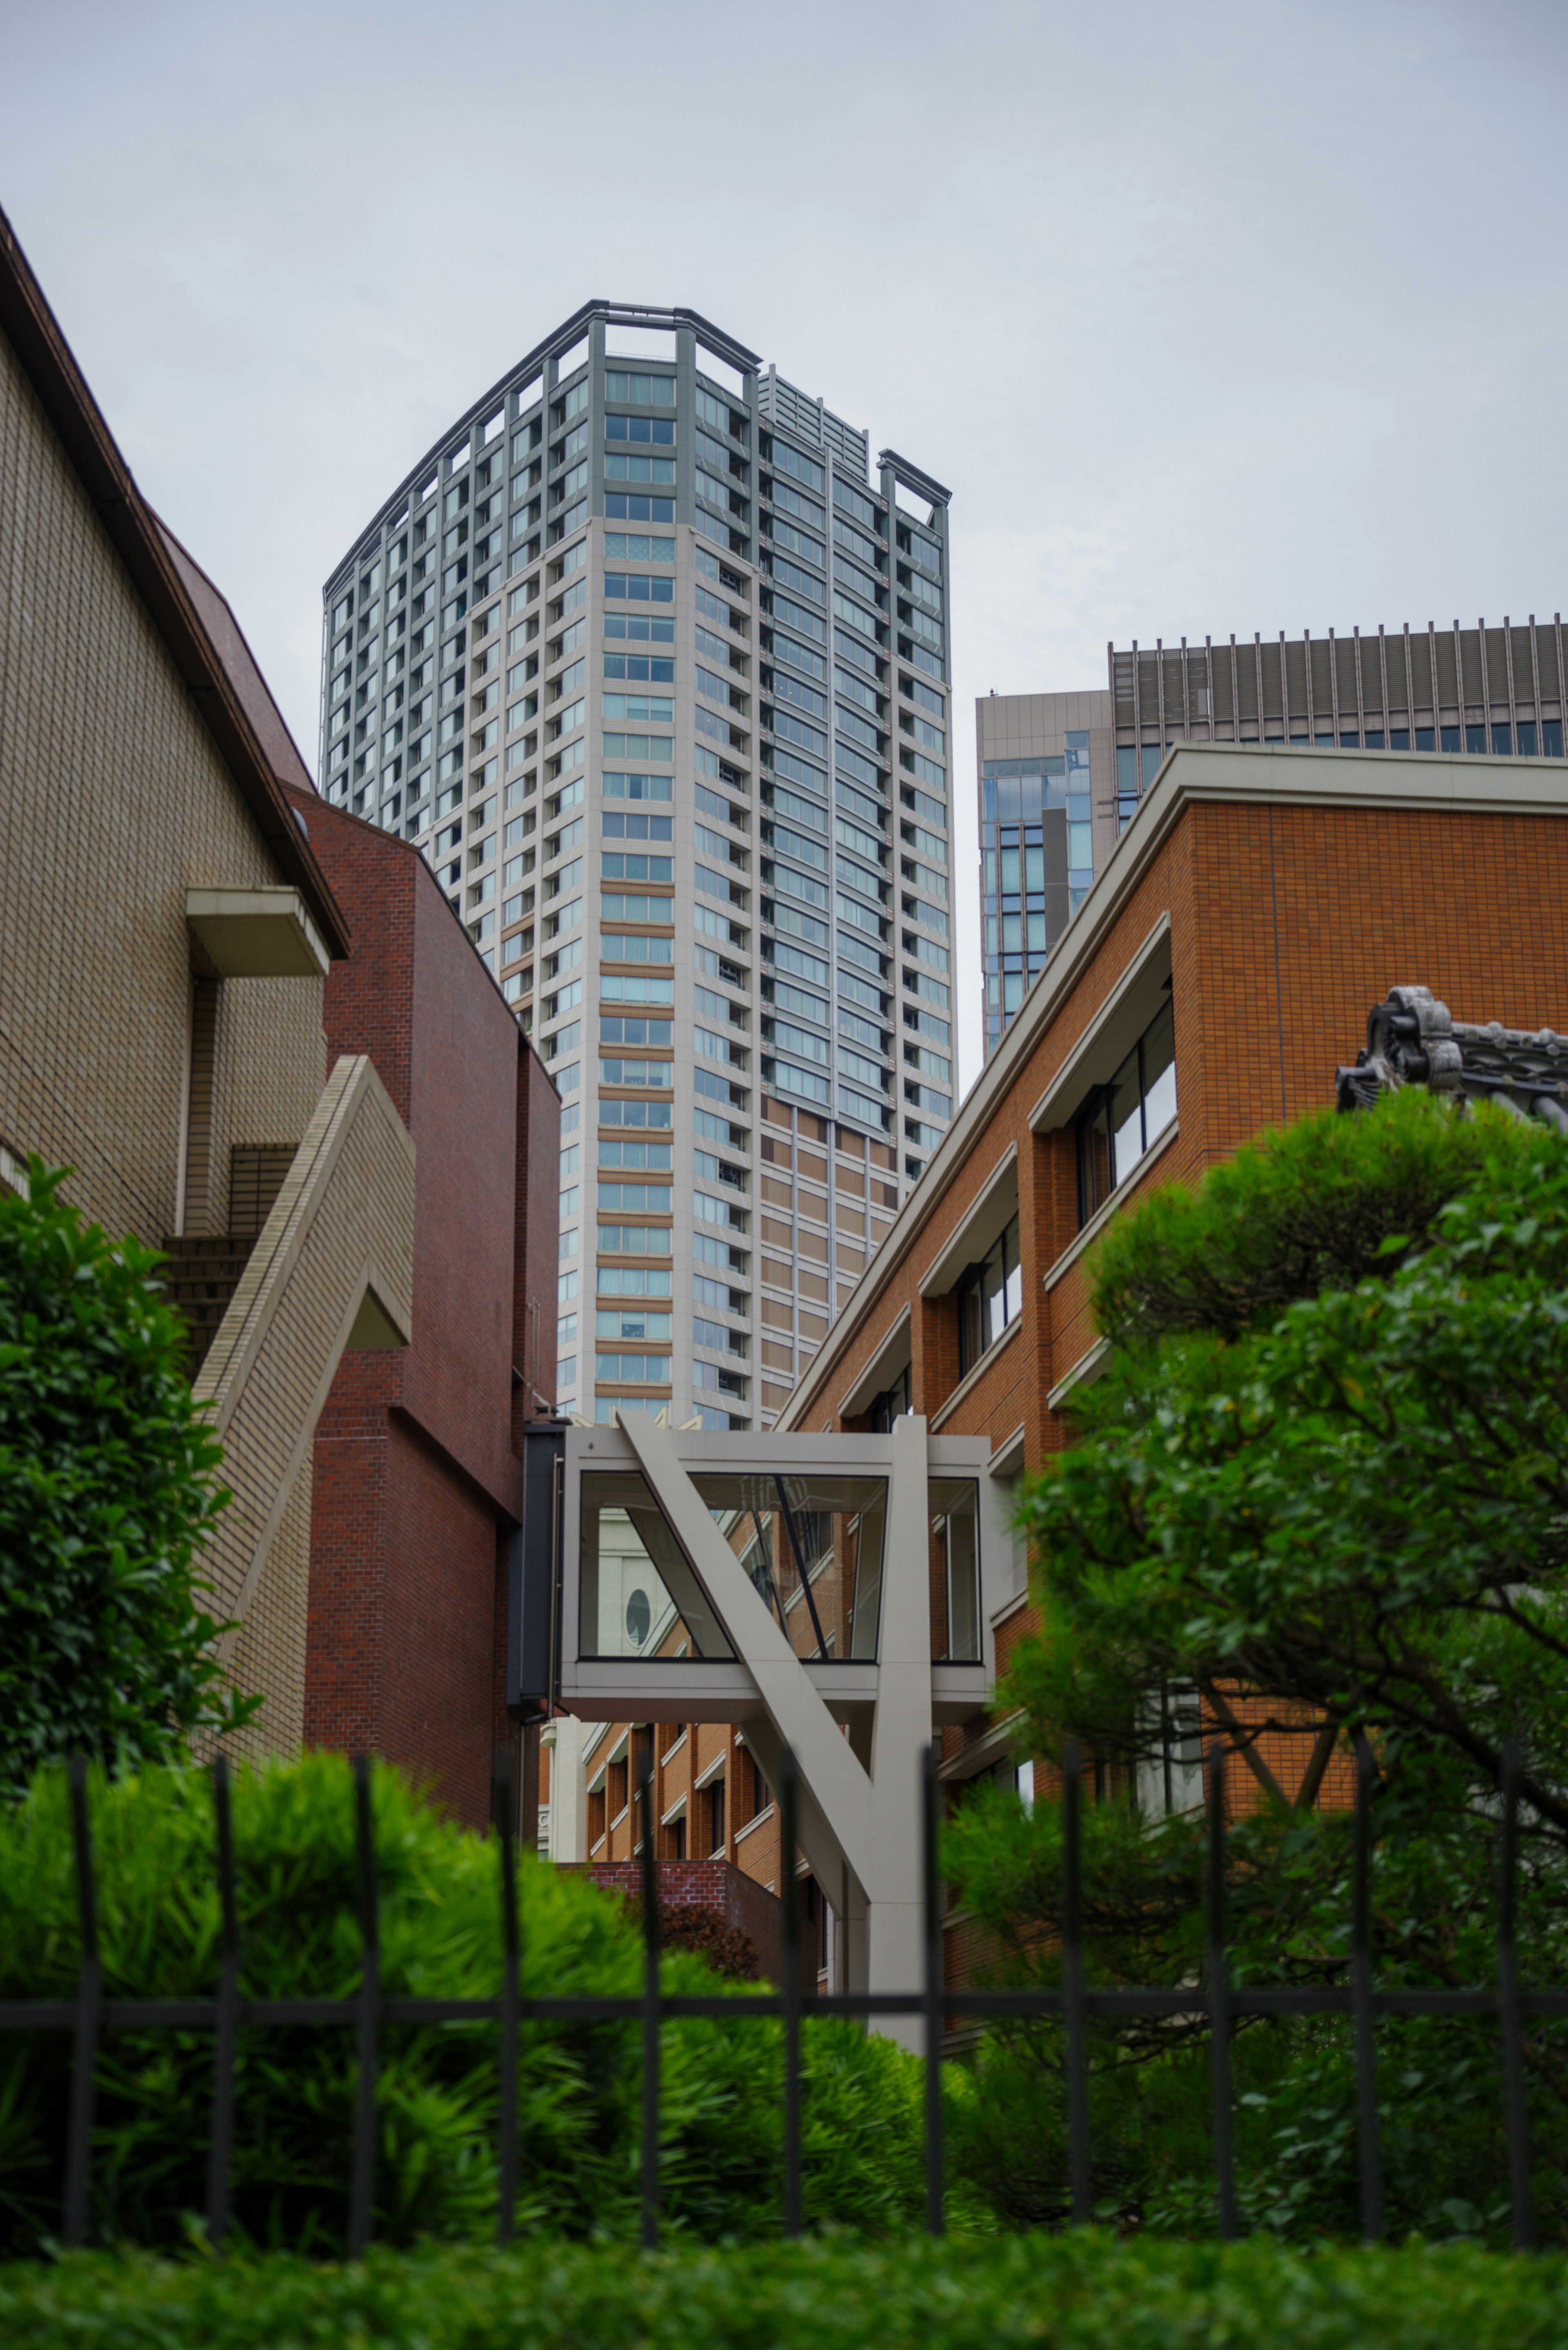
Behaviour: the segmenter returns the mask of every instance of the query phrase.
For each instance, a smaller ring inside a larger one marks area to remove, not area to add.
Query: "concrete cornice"
[[[691,330],[698,343],[742,375],[759,373],[763,363],[759,356],[694,309],[618,303],[604,297],[592,297],[530,349],[443,432],[358,534],[352,546],[327,576],[323,597],[327,600],[351,576],[389,516],[449,451],[505,404],[517,382],[543,373],[548,361],[572,349],[596,323],[670,331]],[[508,416],[504,430],[509,432],[515,420]],[[541,384],[541,399],[547,397],[549,388]],[[635,359],[612,363],[637,366]],[[669,362],[654,360],[656,369]]]
[[[1248,744],[1187,743],[1175,746],[1033,985],[886,1237],[848,1307],[840,1314],[776,1423],[779,1431],[802,1429],[841,1378],[842,1357],[880,1301],[898,1263],[937,1211],[996,1109],[1055,1020],[1156,856],[1190,806],[1209,803],[1494,816],[1568,816],[1568,762]]]

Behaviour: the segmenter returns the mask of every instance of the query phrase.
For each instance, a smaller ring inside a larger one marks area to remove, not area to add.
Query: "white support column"
[[[573,1716],[559,1715],[545,1723],[541,1731],[541,1744],[551,1752],[547,1855],[551,1864],[576,1864],[586,1860],[586,1794],[582,1752],[585,1725]]]
[[[926,1419],[905,1414],[892,1423],[893,1448],[878,1648],[878,1671],[870,1772],[877,1875],[868,1919],[870,1982],[882,1991],[921,1989],[923,1968],[921,1758],[932,1734],[930,1595]],[[888,2033],[911,2046],[923,2045],[923,2022],[912,2016],[886,2019]]]

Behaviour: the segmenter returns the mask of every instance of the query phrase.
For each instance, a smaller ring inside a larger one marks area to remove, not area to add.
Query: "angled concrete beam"
[[[823,1851],[822,1882],[834,1887],[845,1863],[871,1898],[877,1875],[869,1778],[786,1638],[717,1527],[682,1466],[670,1431],[655,1427],[647,1415],[626,1413],[620,1425],[674,1534],[703,1586],[733,1648],[754,1680],[773,1738],[746,1736],[766,1762],[770,1746],[774,1773],[784,1744],[793,1748],[801,1777],[801,1841],[815,1871],[819,1864],[813,1846],[832,1845],[833,1852]]]

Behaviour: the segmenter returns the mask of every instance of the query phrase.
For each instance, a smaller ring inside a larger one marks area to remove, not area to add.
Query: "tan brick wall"
[[[376,1295],[405,1336],[412,1330],[414,1148],[368,1056],[344,1056],[334,1070],[197,1380],[197,1398],[211,1401],[234,1499],[218,1524],[205,1560],[220,1618],[238,1618],[244,1628],[223,1645],[240,1687],[266,1693],[267,1709],[243,1742],[255,1752],[293,1752],[303,1736],[308,1584],[308,1471],[315,1432],[369,1274]]]
[[[307,1447],[233,1649],[230,1669],[237,1689],[265,1694],[265,1705],[250,1725],[228,1743],[232,1752],[261,1759],[269,1754],[295,1754],[303,1747],[312,1493],[312,1451]]]
[[[157,1243],[171,1231],[191,976],[182,905],[188,885],[274,886],[282,878],[168,652],[7,341],[0,338],[0,1140],[78,1170],[67,1193],[109,1228]],[[300,1139],[325,1078],[321,982],[253,980],[220,987],[209,1229],[223,1228],[231,1143]]]

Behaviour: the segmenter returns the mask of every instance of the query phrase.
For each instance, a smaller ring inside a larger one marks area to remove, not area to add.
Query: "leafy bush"
[[[1098,1261],[1098,1306],[1117,1343],[1102,1380],[1075,1399],[1081,1440],[1055,1457],[1024,1497],[1043,1628],[1018,1647],[998,1703],[1025,1711],[1038,1753],[1075,1734],[1113,1773],[1126,1800],[1094,1806],[1085,1825],[1087,1963],[1102,1981],[1201,1982],[1202,1819],[1159,1816],[1168,1705],[1247,1694],[1251,1728],[1327,1721],[1340,1749],[1360,1732],[1374,1745],[1373,1969],[1385,1988],[1487,1983],[1495,1976],[1497,1781],[1508,1741],[1522,1742],[1519,1959],[1527,1983],[1568,1981],[1568,1151],[1555,1133],[1407,1093],[1356,1118],[1316,1118],[1208,1176],[1194,1195],[1165,1191],[1108,1236]],[[1393,2224],[1437,2232],[1506,2232],[1506,2170],[1495,2025],[1385,2017],[1378,2032],[1386,2185]],[[1348,2025],[1326,2019],[1245,2022],[1238,2031],[1240,2192],[1251,2222],[1300,2234],[1355,2230],[1359,2163]],[[1096,2038],[1095,2193],[1144,2226],[1201,2227],[1212,2221],[1202,2011]],[[1259,1807],[1230,1835],[1231,1977],[1255,1985],[1343,1985],[1349,1969],[1351,1825],[1269,1777],[1266,1801],[1232,1762]],[[1063,1917],[1060,1814],[1045,1803],[1031,1817],[993,1790],[957,1820],[948,1846],[962,1899],[988,1931],[1000,1973],[1050,1978]],[[1064,2202],[1060,2039],[1034,2030],[987,2049],[974,2112],[1012,2108],[1025,2158],[1003,2182],[985,2128],[964,2149],[969,2174],[1020,2218],[1054,2217]],[[1568,2241],[1568,2039],[1559,2022],[1532,2019],[1523,2047],[1543,2230]]]
[[[73,1752],[90,1752],[113,1771],[179,1753],[192,1731],[233,1725],[254,1709],[227,1690],[209,1648],[217,1627],[197,1606],[194,1556],[225,1498],[214,1472],[223,1454],[192,1399],[183,1368],[183,1326],[161,1296],[156,1269],[161,1260],[131,1238],[115,1242],[57,1196],[66,1170],[49,1172],[35,1159],[26,1198],[0,1186],[0,1799],[17,1796],[41,1762]]]
[[[359,1983],[351,1774],[342,1758],[319,1755],[238,1775],[233,1795],[244,1996],[349,1996]],[[216,1981],[220,1930],[210,1786],[201,1773],[162,1768],[92,1791],[107,1995],[206,1995]],[[265,2027],[241,2033],[233,2178],[236,2225],[253,2243],[326,2255],[344,2243],[356,2078],[353,2031]],[[375,2230],[391,2243],[428,2235],[484,2241],[496,2224],[497,2030],[486,2024],[386,2028],[381,2074]],[[670,2226],[709,2239],[774,2233],[780,2199],[781,2034],[774,2022],[671,2022],[663,2035],[661,2187]],[[528,2022],[521,2034],[522,2226],[624,2234],[636,2224],[640,2068],[639,2026]],[[170,2246],[204,2205],[213,2070],[211,2033],[120,2032],[105,2043],[99,2066],[94,2224],[100,2238]],[[493,1997],[503,1975],[497,1849],[438,1815],[390,1769],[374,1774],[383,1986],[389,1994]],[[877,2230],[902,2225],[919,2210],[922,2180],[919,2065],[901,2050],[838,2019],[820,2019],[805,2029],[805,2202],[809,2220]],[[52,1772],[0,1824],[0,1997],[68,1994],[77,1978],[76,1898],[67,1790]],[[0,2036],[0,2241],[27,2251],[58,2227],[69,2035]],[[635,1993],[643,1974],[640,1940],[618,1898],[524,1856],[519,1878],[525,1992]],[[667,1990],[711,1992],[715,1979],[699,1957],[675,1952],[663,1961]]]
[[[721,1912],[708,1908],[662,1904],[660,1910],[659,1933],[661,1948],[691,1951],[701,1956],[717,1973],[734,1981],[755,1981],[761,1972],[756,1949],[747,1935],[729,1926]]]
[[[1123,2241],[1088,2232],[988,2241],[911,2239],[886,2247],[828,2241],[607,2258],[600,2246],[545,2245],[505,2255],[468,2250],[374,2254],[366,2264],[317,2270],[296,2259],[170,2263],[78,2255],[57,2266],[0,2270],[0,2334],[10,2350],[275,2350],[281,2345],[354,2345],[362,2350],[728,2350],[740,2344],[785,2350],[1555,2350],[1568,2336],[1568,2267],[1557,2257],[1527,2262],[1466,2249],[1324,2251],[1308,2259],[1263,2241],[1231,2246]]]

